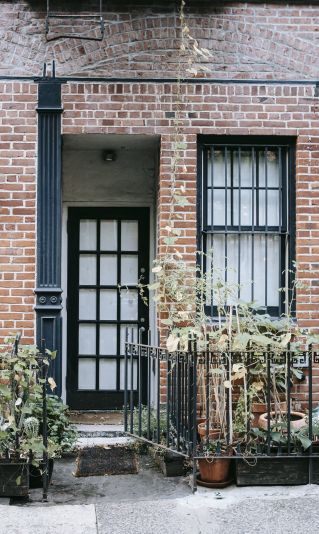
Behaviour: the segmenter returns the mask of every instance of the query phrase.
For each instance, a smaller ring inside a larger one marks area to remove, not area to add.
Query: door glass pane
[[[137,325],[124,325],[122,324],[120,328],[120,353],[121,355],[125,355],[126,330],[127,328],[129,329],[128,336],[128,342],[137,342],[138,340],[137,335],[138,329]],[[133,338],[132,335],[132,330],[133,332]]]
[[[99,362],[99,388],[105,390],[116,390],[116,377],[117,363],[115,359],[101,359]]]
[[[96,255],[80,255],[79,266],[79,281],[80,285],[96,285]]]
[[[96,368],[95,364],[96,360],[93,358],[80,358],[78,361],[78,389],[87,389],[91,390],[95,389],[96,377]]]
[[[117,251],[117,226],[118,224],[116,220],[112,220],[110,221],[101,221],[100,230],[100,249],[107,251]]]
[[[85,324],[79,324],[79,354],[83,355],[90,354],[96,354],[96,329],[95,325]]]
[[[81,320],[85,319],[96,320],[96,291],[91,289],[80,289],[79,294],[79,319]]]
[[[121,358],[120,365],[120,389],[124,390],[125,380],[125,361]],[[136,359],[133,362],[133,389],[137,390],[137,372],[138,368]],[[127,381],[128,387],[130,390],[131,384],[131,363],[129,360],[127,370]]]
[[[117,255],[101,255],[100,260],[100,285],[117,285]]]
[[[138,256],[132,255],[124,255],[124,253],[121,257],[121,285],[136,285],[138,282]]]
[[[100,290],[100,320],[117,320],[117,290]]]
[[[121,320],[131,320],[136,321],[138,318],[138,295],[137,291],[133,290],[121,290]]]
[[[121,226],[121,251],[138,251],[138,221],[122,221]]]
[[[100,355],[117,355],[117,325],[111,325],[101,324],[100,327]]]
[[[97,226],[96,220],[80,220],[80,250],[96,250],[96,224]]]

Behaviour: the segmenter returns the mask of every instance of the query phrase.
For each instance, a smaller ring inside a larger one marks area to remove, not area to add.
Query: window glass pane
[[[279,202],[279,190],[269,190],[268,193],[267,205],[268,213],[268,226],[278,226],[282,223],[279,220],[280,215]]]
[[[215,148],[212,150],[213,158],[213,167],[212,171],[213,187],[222,186],[223,188],[226,184],[226,176],[227,178],[227,185],[230,185],[231,177],[230,154],[229,149],[226,153],[227,165],[225,163],[225,148]]]
[[[95,389],[96,371],[96,360],[93,358],[80,358],[78,361],[78,389],[87,389],[91,390]]]
[[[96,329],[95,325],[85,324],[79,324],[79,354],[83,355],[90,354],[88,355],[96,354]]]
[[[133,290],[127,290],[123,289],[125,290],[121,290],[121,320],[129,320],[136,321],[138,318],[138,295],[137,291]]]
[[[117,290],[100,290],[100,320],[117,320]]]
[[[240,148],[233,150],[233,185],[236,187],[252,187],[253,174],[252,155],[252,150]],[[254,173],[255,175],[255,168]]]
[[[279,287],[280,283],[279,281],[280,269],[280,236],[268,236],[267,241],[267,266],[268,264],[267,273],[267,306],[278,306],[280,297]]]
[[[89,289],[80,289],[79,294],[79,319],[81,320],[85,319],[96,320],[96,291]]]
[[[213,249],[213,260],[206,257],[204,269],[208,272],[207,281],[212,280],[215,306],[218,295],[216,284],[219,279],[227,283],[227,296],[223,287],[219,288],[220,305],[229,304],[238,298],[246,302],[254,301],[261,306],[278,306],[280,296],[278,289],[281,271],[285,268],[285,259],[280,259],[281,239],[279,235],[267,235],[263,232],[265,227],[279,227],[282,223],[282,211],[289,211],[288,204],[281,207],[281,168],[280,151],[283,160],[288,157],[286,149],[261,146],[255,147],[226,147],[213,147],[207,151],[207,183],[213,187],[203,191],[203,200],[206,204],[207,216],[203,230],[213,225],[213,235],[204,235],[203,239],[208,254]],[[208,284],[206,302],[210,305],[212,288]],[[214,234],[214,228],[220,232],[228,229],[232,231],[230,227],[234,227],[234,233]],[[234,292],[237,286],[237,298]],[[227,189],[227,199],[224,197]],[[283,181],[288,178],[283,176]]]
[[[117,285],[117,255],[101,255],[100,260],[100,285]]]
[[[80,285],[96,285],[96,255],[80,255],[79,262],[79,281]]]
[[[259,151],[259,182],[261,186],[266,187],[266,171],[267,173],[267,187],[279,187],[279,166],[278,149],[267,148],[269,149],[263,149]]]
[[[136,285],[138,282],[138,256],[132,255],[124,255],[124,253],[121,257],[121,285]]]
[[[221,190],[215,189],[213,193],[213,226],[225,226],[225,205],[226,207],[225,198],[225,190]],[[209,193],[208,200],[208,212],[210,213],[212,208],[211,207],[211,196]]]
[[[240,263],[240,299],[245,302],[250,302],[252,299],[252,240],[251,235],[247,235],[243,234],[238,237],[238,243]]]
[[[265,236],[260,235],[256,235],[253,237],[254,253],[254,261],[253,286],[254,290],[253,299],[258,305],[265,306],[265,268],[266,264],[265,259]]]
[[[121,251],[138,251],[138,221],[122,221],[121,226]]]
[[[117,363],[115,359],[99,359],[99,388],[105,390],[116,390],[116,379]]]
[[[117,251],[117,224],[118,224],[116,220],[112,220],[110,221],[101,221],[100,228],[100,246],[101,250],[108,251]]]
[[[100,355],[117,355],[117,325],[101,324],[100,327]]]
[[[96,220],[80,220],[80,250],[96,250],[96,224],[97,226]]]
[[[256,222],[254,221],[253,223],[252,216],[252,190],[247,190],[241,189],[241,201],[240,220],[241,226],[251,226]],[[255,204],[254,209],[256,206],[256,201]]]

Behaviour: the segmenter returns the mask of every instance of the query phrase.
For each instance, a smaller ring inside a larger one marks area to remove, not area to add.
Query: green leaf
[[[11,394],[11,392],[8,386],[1,384],[0,385],[0,394],[4,396],[10,396]]]
[[[153,291],[159,288],[160,287],[160,283],[158,282],[154,282],[156,283],[150,284],[148,285],[148,289],[152,291]]]
[[[175,197],[175,201],[177,206],[183,207],[191,205],[192,204],[188,201],[187,197],[181,196],[177,197]]]
[[[175,244],[176,240],[176,238],[171,236],[167,237],[164,237],[163,240],[166,245],[170,246]]]
[[[306,436],[301,434],[298,434],[298,438],[301,444],[303,449],[305,450],[309,448],[312,444],[311,440]]]
[[[19,476],[16,478],[16,482],[17,486],[20,486],[21,484],[21,476]]]
[[[250,335],[249,333],[238,333],[240,334],[236,334],[233,340],[233,350],[246,350],[248,344],[251,336]]]

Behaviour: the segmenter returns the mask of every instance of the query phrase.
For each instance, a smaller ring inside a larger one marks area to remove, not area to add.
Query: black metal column
[[[62,300],[61,277],[61,205],[62,201],[61,186],[61,82],[54,77],[50,78],[45,77],[38,80],[38,161],[37,184],[37,284],[35,291],[36,297],[37,337],[37,345],[41,347],[41,340],[45,339],[47,349],[57,351],[57,357],[53,362],[49,374],[54,377],[57,384],[56,394],[61,395],[62,377],[62,324],[61,320]]]

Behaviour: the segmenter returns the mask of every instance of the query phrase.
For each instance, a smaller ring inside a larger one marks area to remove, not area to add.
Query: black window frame
[[[198,256],[198,263],[205,274],[206,270],[206,260],[205,253],[207,248],[205,236],[216,233],[227,234],[241,233],[252,234],[257,232],[255,224],[251,227],[227,225],[227,218],[224,227],[214,228],[212,219],[210,227],[207,223],[207,196],[203,197],[208,190],[207,181],[207,151],[215,147],[227,149],[250,148],[277,148],[279,154],[279,149],[284,149],[287,157],[281,158],[282,172],[282,191],[280,207],[282,211],[282,222],[278,227],[258,226],[258,232],[277,234],[281,236],[281,273],[277,273],[281,280],[281,287],[288,286],[288,299],[292,299],[293,278],[294,280],[293,267],[295,256],[296,216],[295,157],[296,138],[292,137],[280,136],[249,136],[199,135],[197,139],[198,150],[197,155],[197,248],[200,252]],[[287,309],[285,302],[287,295],[283,290],[279,296],[279,305],[264,307],[264,311],[274,318],[279,317],[286,313]],[[205,305],[205,312],[208,316],[217,317],[217,308],[212,301],[210,305]],[[290,313],[295,314],[295,303],[293,300]],[[287,201],[287,209],[283,210],[285,201]],[[227,257],[224,264],[227,266]]]

